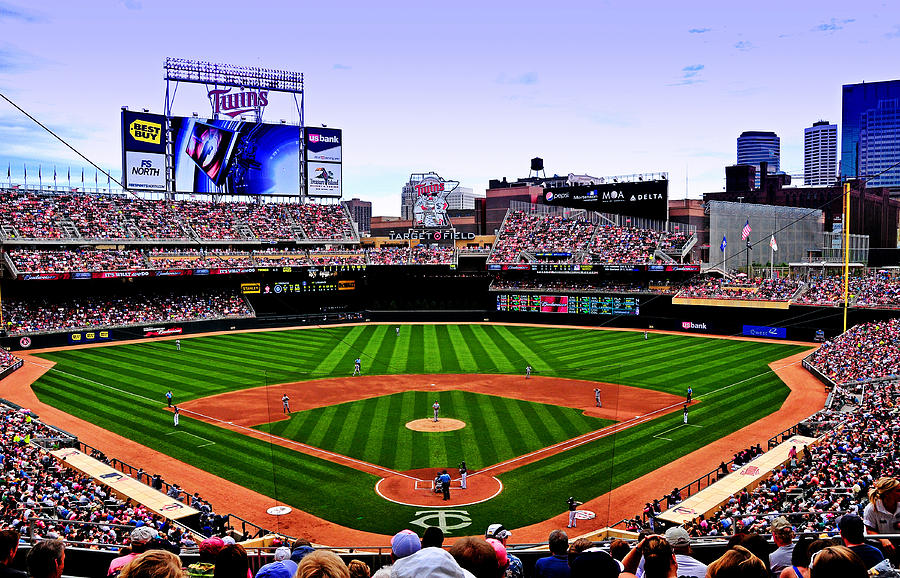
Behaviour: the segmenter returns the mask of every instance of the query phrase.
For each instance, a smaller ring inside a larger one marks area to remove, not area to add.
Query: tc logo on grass
[[[409,523],[426,528],[430,526],[437,526],[446,534],[451,534],[453,530],[459,530],[471,525],[471,519],[466,510],[456,510],[444,509],[440,510],[432,510],[416,511],[417,518]],[[459,523],[453,524],[448,523],[452,519],[459,520]],[[428,520],[436,520],[429,524]]]

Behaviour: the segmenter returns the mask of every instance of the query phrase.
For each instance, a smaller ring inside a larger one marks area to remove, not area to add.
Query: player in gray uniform
[[[440,408],[440,405],[436,399],[432,407],[433,409],[433,419],[434,423],[439,421],[438,417]]]

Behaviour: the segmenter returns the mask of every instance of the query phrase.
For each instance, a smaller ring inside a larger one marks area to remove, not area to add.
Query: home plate
[[[291,512],[292,508],[285,506],[276,506],[269,508],[266,512],[271,515],[278,516],[285,515]]]

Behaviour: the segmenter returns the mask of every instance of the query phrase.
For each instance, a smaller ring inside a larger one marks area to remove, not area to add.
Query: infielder
[[[686,402],[683,407],[683,422],[684,424],[688,424],[688,405]]]
[[[433,419],[434,423],[439,421],[438,417],[440,408],[440,405],[436,399],[432,407],[433,409]]]
[[[598,407],[602,407],[601,392],[602,391],[598,388],[594,388],[595,400],[595,406]]]
[[[360,358],[356,358],[354,364],[355,364],[354,368],[353,375],[354,376],[360,375],[361,371],[361,360]]]
[[[461,489],[466,489],[467,469],[465,461],[462,461],[459,466],[459,471],[461,478]]]
[[[281,399],[283,404],[283,413],[290,415],[291,413],[289,402],[289,397],[285,394],[284,393]]]
[[[576,512],[577,506],[582,504],[582,502],[575,500],[574,497],[570,497],[567,501],[567,504],[569,512],[569,516],[567,528],[576,528]]]
[[[173,415],[174,425],[176,428],[179,424],[179,414],[180,414],[179,410],[177,406],[174,406],[174,411]]]

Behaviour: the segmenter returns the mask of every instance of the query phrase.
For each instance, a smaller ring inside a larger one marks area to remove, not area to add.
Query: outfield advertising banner
[[[643,181],[617,183],[617,182],[594,185],[580,185],[548,189],[544,194],[544,202],[549,205],[569,207],[637,217],[644,217],[663,220],[666,218],[668,189],[668,180],[649,180]]]
[[[180,117],[172,117],[174,178],[176,192],[215,193],[242,195],[264,195],[271,194],[298,195],[300,191],[300,162],[301,152],[300,127],[291,125],[254,123],[237,120],[210,120]]]
[[[317,128],[305,127],[305,138],[307,154],[307,161],[311,163],[317,161],[342,163],[342,130],[330,128]]]
[[[122,171],[125,188],[133,190],[143,190],[166,191],[166,174],[165,157],[166,141],[165,134],[166,118],[162,115],[142,113],[122,110]]]
[[[746,336],[762,337],[771,338],[786,339],[787,335],[786,328],[780,327],[759,326],[751,325],[743,325],[742,334]]]
[[[342,175],[341,173],[342,165],[337,163],[317,162],[313,163],[307,163],[307,193],[312,196],[342,197]]]
[[[125,151],[125,188],[131,189],[166,191],[165,172],[165,154]]]

